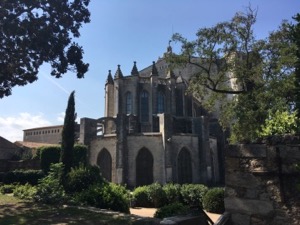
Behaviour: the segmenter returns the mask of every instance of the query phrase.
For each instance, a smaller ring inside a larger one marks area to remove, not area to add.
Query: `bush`
[[[203,198],[203,207],[206,211],[214,213],[222,213],[225,211],[224,204],[224,189],[222,188],[211,188],[213,189],[209,189]]]
[[[199,184],[183,184],[181,187],[181,191],[180,191],[183,203],[190,206],[198,206],[202,207],[202,203],[204,195],[205,195],[208,190],[208,189],[205,185]]]
[[[29,184],[24,184],[26,185],[19,185],[15,187],[13,193],[15,197],[22,199],[31,200],[35,195],[37,191],[35,187]]]
[[[104,200],[105,208],[126,213],[129,213],[129,209],[130,197],[129,193],[124,186],[119,185],[112,183],[107,184],[109,185],[105,185],[105,187],[103,191],[103,196]]]
[[[180,184],[177,184],[169,183],[165,185],[164,184],[163,189],[166,194],[166,196],[168,204],[174,203],[176,202],[180,202],[181,200],[181,196],[180,192],[181,188]]]
[[[60,158],[61,147],[59,146],[48,146],[44,147],[41,147],[40,150],[37,150],[40,152],[41,168],[44,172],[46,174],[48,173],[50,169],[50,165],[54,163],[58,163]]]
[[[169,217],[177,215],[181,215],[188,214],[189,210],[189,207],[181,203],[175,202],[177,203],[174,203],[164,206],[156,211],[154,215],[155,218],[159,218],[161,219],[167,217]]]
[[[14,170],[16,171],[11,171],[6,173],[3,178],[3,183],[8,184],[17,183],[24,184],[28,183],[32,185],[36,185],[38,182],[38,180],[44,177],[44,173],[40,170]]]
[[[76,168],[72,168],[70,172],[67,175],[65,188],[68,193],[80,192],[92,185],[97,183],[101,183],[104,182],[104,181],[100,174],[100,170],[98,167],[94,166],[89,166],[85,167],[82,163],[80,166]]]
[[[148,186],[140,186],[136,188],[135,188],[132,194],[133,196],[134,201],[134,205],[138,207],[151,207],[151,205],[148,198]]]
[[[74,199],[75,203],[78,203],[95,207],[109,209],[121,212],[128,213],[129,213],[129,192],[122,186],[116,184],[110,183],[103,183],[101,184],[96,184],[91,186],[87,189],[74,195]]]
[[[50,171],[47,176],[40,180],[38,185],[37,186],[37,192],[35,197],[34,198],[36,201],[48,204],[55,204],[63,202],[65,199],[65,192],[61,182],[63,171],[63,165],[62,163],[58,163],[56,164],[52,164],[50,167]]]
[[[0,193],[3,194],[13,193],[13,192],[16,187],[16,185],[14,184],[5,184],[1,186],[0,187]]]
[[[77,167],[81,165],[81,164],[86,165],[87,163],[87,153],[88,149],[87,146],[83,145],[76,144],[73,149],[73,167]]]
[[[152,183],[154,184],[148,185],[147,189],[148,189],[147,193],[148,195],[148,199],[150,202],[152,207],[158,208],[159,207],[163,206],[167,204],[167,199],[166,194],[163,189],[161,184],[156,183]]]

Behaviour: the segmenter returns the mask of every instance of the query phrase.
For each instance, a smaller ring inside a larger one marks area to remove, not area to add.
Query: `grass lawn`
[[[130,215],[120,214],[109,214],[98,212],[93,212],[89,210],[70,207],[54,206],[42,205],[27,201],[22,201],[12,196],[4,195],[0,194],[0,225],[19,225],[23,224],[30,225],[55,225],[99,225],[140,225],[145,224],[152,225],[156,224],[152,221],[144,220],[140,220],[135,217]]]

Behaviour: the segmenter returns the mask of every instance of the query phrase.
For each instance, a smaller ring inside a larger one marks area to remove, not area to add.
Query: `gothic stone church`
[[[189,78],[196,68],[188,67],[170,70],[166,61],[163,57],[148,67],[139,71],[135,61],[130,75],[124,76],[119,65],[113,77],[109,70],[105,87],[105,117],[96,120],[81,118],[80,135],[80,142],[90,145],[89,159],[91,164],[99,165],[103,176],[109,181],[126,184],[130,187],[145,185],[155,182],[164,184],[168,182],[181,183],[198,183],[211,184],[222,183],[223,171],[223,136],[217,121],[212,115],[208,115],[196,99],[186,93]],[[169,46],[168,51],[172,51]]]

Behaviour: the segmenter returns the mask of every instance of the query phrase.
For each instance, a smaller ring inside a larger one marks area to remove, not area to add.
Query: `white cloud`
[[[1,117],[0,115],[0,136],[4,137],[4,138],[10,140],[8,141],[14,142],[18,140],[23,140],[23,130],[38,127],[49,126],[52,124],[47,120],[45,119],[43,114],[41,113],[40,113],[36,115],[32,115],[29,113],[19,113],[17,116],[13,117]]]
[[[64,123],[65,113],[66,112],[62,112],[58,114],[57,115],[57,121],[63,124]]]
[[[56,118],[58,122],[60,122],[61,125],[63,125],[65,116],[65,112],[60,112],[62,113],[57,114],[57,118]],[[80,123],[80,119],[77,114],[76,122],[79,124]]]

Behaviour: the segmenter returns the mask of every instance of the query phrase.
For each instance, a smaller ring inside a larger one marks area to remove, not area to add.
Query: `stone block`
[[[225,198],[224,203],[225,201],[225,205],[226,211],[227,211],[231,213],[237,213],[249,215],[260,215],[265,216],[272,212],[273,212],[274,208],[273,203],[270,201],[265,201],[248,199],[236,198]]]
[[[203,224],[207,224],[206,218],[204,216],[200,215],[198,216],[180,216],[164,218],[160,223],[160,224],[165,225],[170,225],[168,224],[177,225],[194,225]]]
[[[235,225],[250,225],[250,216],[248,215],[236,213],[231,215],[232,224]]]
[[[226,173],[226,175],[225,184],[231,186],[243,187],[253,189],[253,188],[257,188],[260,184],[259,180],[253,175],[249,173],[237,172],[233,172],[235,173]]]
[[[226,155],[227,157],[231,157],[252,158],[265,158],[267,155],[267,150],[266,145],[258,144],[243,144],[239,145],[230,145],[226,150]]]

